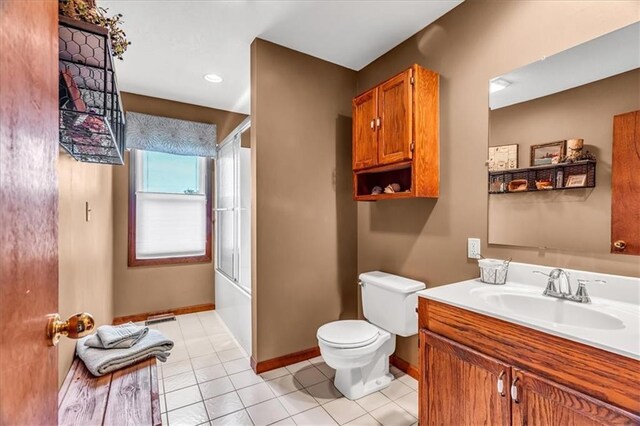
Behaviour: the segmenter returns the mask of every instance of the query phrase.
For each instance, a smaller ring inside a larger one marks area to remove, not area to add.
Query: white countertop
[[[547,277],[530,274],[534,270],[549,271],[553,268],[511,262],[506,285],[494,285],[482,283],[479,279],[469,280],[428,289],[418,292],[419,296],[506,321],[632,358],[640,360],[640,279],[636,278],[591,273],[566,269],[572,276],[571,282],[574,292],[577,285],[576,278],[607,281],[607,284],[591,283],[587,285],[592,302],[585,304],[557,299],[542,295],[547,281]],[[542,314],[533,306],[539,304],[550,308],[554,312],[564,309],[570,309],[562,313],[567,320],[562,323],[555,322],[552,314]],[[592,327],[581,321],[578,315],[587,319],[593,323]],[[507,297],[497,303],[498,297]],[[530,306],[518,305],[518,301]]]

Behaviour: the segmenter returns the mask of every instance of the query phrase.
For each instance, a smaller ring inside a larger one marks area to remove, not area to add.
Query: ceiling
[[[496,109],[545,96],[566,90],[632,70],[640,67],[640,21],[576,46],[551,56],[512,71],[499,77],[510,83],[505,89],[490,94],[490,109]]]
[[[250,107],[250,43],[258,37],[352,69],[358,70],[460,4],[462,0],[430,1],[346,1],[250,1],[120,0],[98,0],[98,5],[109,9],[107,15],[122,13],[123,27],[132,44],[116,66],[120,90],[248,114]],[[218,74],[225,80],[221,83],[214,84],[204,81],[203,76],[209,73]]]

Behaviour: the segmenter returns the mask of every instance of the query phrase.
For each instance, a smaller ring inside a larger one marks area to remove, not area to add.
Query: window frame
[[[204,178],[205,182],[206,214],[205,224],[206,240],[205,254],[196,256],[172,257],[163,258],[141,259],[137,258],[136,248],[137,202],[136,204],[137,176],[136,154],[133,150],[128,153],[129,168],[128,179],[129,190],[128,205],[128,267],[174,265],[199,264],[212,263],[212,176],[213,158],[205,158],[205,174]]]

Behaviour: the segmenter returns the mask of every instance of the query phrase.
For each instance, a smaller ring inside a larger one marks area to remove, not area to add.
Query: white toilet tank
[[[399,276],[377,271],[362,273],[359,277],[361,284],[361,293],[364,316],[369,322],[391,333],[405,337],[417,334],[418,330],[418,320],[416,310],[418,299],[416,292],[426,287],[424,283]]]

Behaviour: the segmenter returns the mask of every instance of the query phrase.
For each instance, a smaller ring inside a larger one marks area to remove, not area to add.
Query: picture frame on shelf
[[[487,165],[489,171],[496,171],[514,169],[518,169],[518,144],[509,144],[511,145],[491,146],[488,149],[488,158]]]
[[[577,187],[581,187],[585,186],[586,182],[587,175],[585,174],[576,174],[578,175],[574,175],[568,176],[566,182],[564,186],[566,188]]]
[[[559,141],[536,145],[532,145],[530,149],[530,166],[539,166],[544,165],[557,164],[561,158],[565,156],[566,148],[566,140]]]

